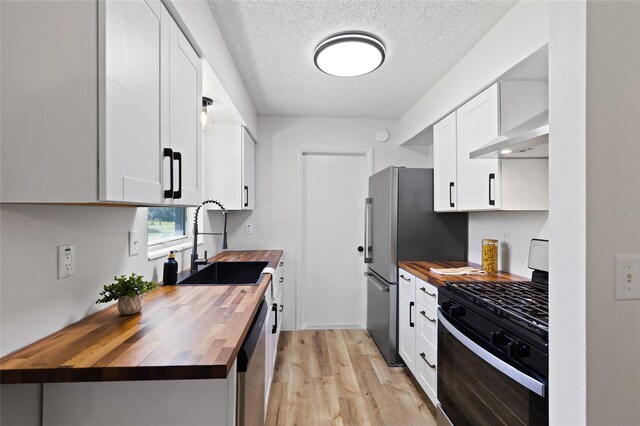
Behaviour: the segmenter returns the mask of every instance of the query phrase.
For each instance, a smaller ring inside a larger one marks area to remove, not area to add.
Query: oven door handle
[[[444,316],[441,311],[438,311],[438,317],[439,323],[461,343],[476,355],[501,372],[533,392],[542,397],[546,397],[546,385],[538,380],[530,376],[525,374],[487,351],[479,345],[466,336],[452,325]]]

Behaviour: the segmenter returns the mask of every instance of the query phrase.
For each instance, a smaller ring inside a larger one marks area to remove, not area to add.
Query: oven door
[[[548,425],[548,415],[547,386],[545,381],[521,371],[488,349],[480,339],[474,339],[473,332],[465,329],[463,325],[440,310],[438,314],[438,376],[437,381],[438,399],[443,411],[455,426],[472,425]]]

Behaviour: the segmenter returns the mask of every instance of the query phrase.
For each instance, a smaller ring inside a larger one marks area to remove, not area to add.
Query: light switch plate
[[[640,299],[640,255],[614,255],[615,273],[615,300],[629,300]]]
[[[140,251],[141,239],[141,232],[136,230],[131,230],[128,235],[129,249],[129,257],[139,255]]]
[[[70,276],[75,275],[75,250],[73,245],[62,245],[57,247],[58,253],[58,279],[66,278]]]

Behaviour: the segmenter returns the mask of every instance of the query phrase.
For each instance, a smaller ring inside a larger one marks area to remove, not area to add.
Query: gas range
[[[539,335],[544,339],[548,339],[548,288],[546,284],[526,281],[470,281],[466,282],[446,282],[446,288],[451,292],[471,302],[475,305],[486,310],[500,319],[511,321]]]
[[[468,336],[515,366],[536,374],[546,380],[548,373],[548,294],[547,289],[532,282],[520,281],[482,282],[476,281],[468,282],[448,282],[439,291],[440,310],[454,326],[465,330]]]
[[[463,281],[447,282],[438,292],[438,387],[439,413],[455,426],[503,424],[548,425],[548,341],[549,325],[548,292],[548,241],[532,239],[529,258],[529,267],[534,270],[531,281]]]

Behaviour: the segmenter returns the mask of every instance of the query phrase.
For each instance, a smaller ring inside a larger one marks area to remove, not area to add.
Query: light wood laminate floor
[[[384,426],[417,425],[435,425],[434,407],[425,395],[418,390],[406,368],[389,368],[366,330],[309,330],[303,331],[283,332],[279,346],[268,408],[266,425],[380,425]]]

